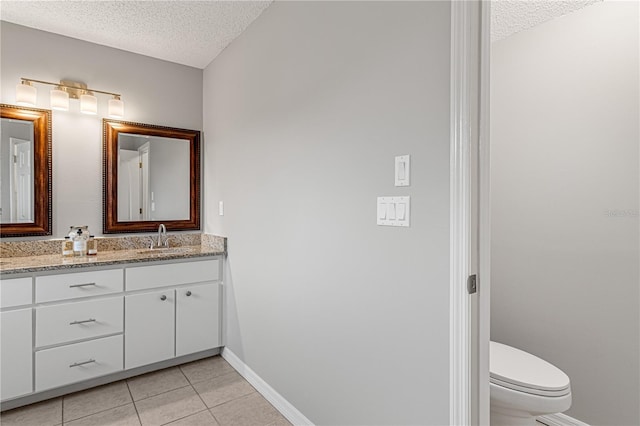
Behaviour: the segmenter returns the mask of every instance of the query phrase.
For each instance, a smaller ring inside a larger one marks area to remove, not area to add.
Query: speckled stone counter
[[[102,238],[98,240],[98,254],[94,256],[76,257],[62,257],[59,251],[62,240],[33,241],[2,243],[0,247],[2,251],[2,257],[0,261],[0,272],[3,276],[16,274],[91,267],[156,261],[165,260],[207,257],[226,254],[226,238],[210,235],[190,234],[197,237],[189,237],[189,241],[180,241],[195,243],[197,238],[197,244],[176,246],[166,249],[149,250],[145,247],[149,237],[128,237]],[[35,249],[40,249],[49,245],[51,250],[57,247],[56,254],[47,254],[35,255]],[[112,250],[104,250],[105,246]],[[6,256],[9,252],[14,256]]]

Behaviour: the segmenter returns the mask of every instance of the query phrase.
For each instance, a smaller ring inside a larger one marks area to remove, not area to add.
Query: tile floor
[[[178,426],[290,426],[289,422],[219,355],[190,363],[154,372],[1,413],[0,422],[3,426],[46,426],[50,425],[89,426],[171,425]]]

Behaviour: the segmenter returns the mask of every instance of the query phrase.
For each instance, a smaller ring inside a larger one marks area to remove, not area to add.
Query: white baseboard
[[[291,423],[296,426],[313,426],[313,423],[308,419],[281,395],[259,376],[228,348],[222,350],[221,356],[243,377]]]
[[[589,426],[589,425],[562,413],[552,414],[538,417],[537,420],[538,422],[548,426]]]

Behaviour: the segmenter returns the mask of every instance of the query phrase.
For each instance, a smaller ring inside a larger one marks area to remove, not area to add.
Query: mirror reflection
[[[52,230],[51,155],[52,144],[51,129],[52,116],[50,110],[22,107],[0,103],[0,237],[15,237],[51,235]]]
[[[185,220],[189,219],[190,165],[190,140],[151,136],[144,136],[122,132],[118,136],[118,215],[118,221],[152,221]]]
[[[34,196],[33,192],[34,184],[33,168],[34,162],[34,127],[32,121],[6,118],[2,118],[0,124],[0,223],[28,223],[34,221]]]
[[[105,119],[103,119],[103,207],[103,233],[142,232],[156,232],[160,224],[166,225],[166,230],[200,230],[200,131]]]

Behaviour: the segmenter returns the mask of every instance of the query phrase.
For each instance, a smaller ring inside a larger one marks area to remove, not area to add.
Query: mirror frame
[[[0,224],[0,237],[44,236],[52,234],[52,115],[51,110],[24,107],[6,104],[0,104],[0,114],[1,118],[13,119],[33,122],[34,133],[33,145],[34,159],[34,222],[22,223],[12,223]]]
[[[108,119],[103,119],[103,234],[155,232],[160,224],[164,224],[168,231],[187,230],[200,230],[200,179],[200,131],[175,128]],[[187,139],[190,143],[190,196],[189,219],[183,220],[137,221],[118,221],[117,215],[118,209],[117,191],[118,185],[118,137],[120,133],[135,134],[146,136],[155,136],[169,138]]]

